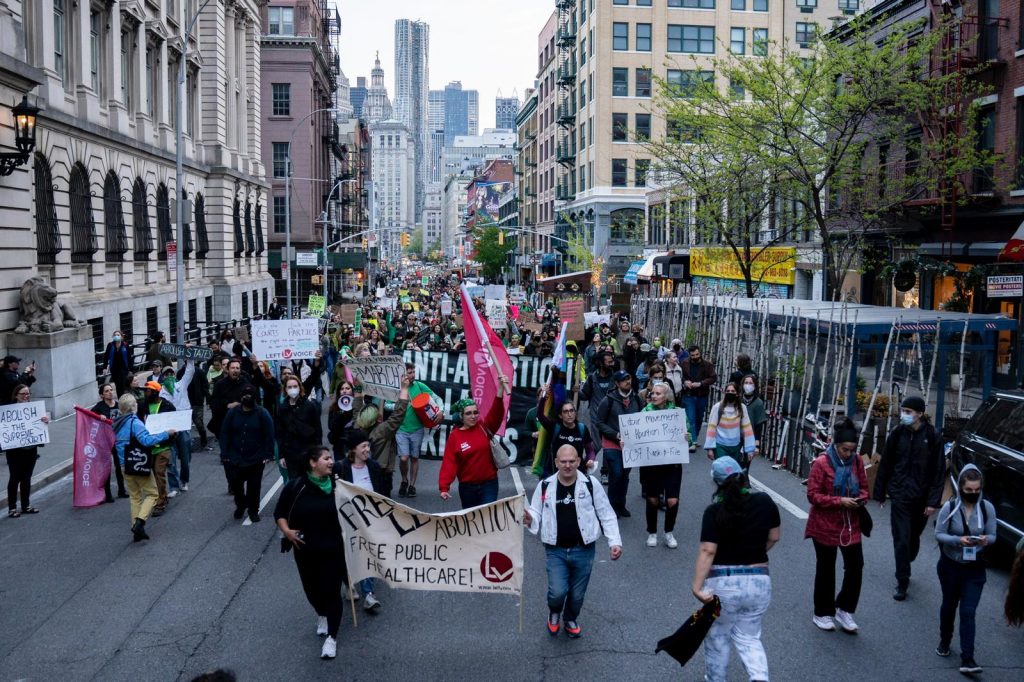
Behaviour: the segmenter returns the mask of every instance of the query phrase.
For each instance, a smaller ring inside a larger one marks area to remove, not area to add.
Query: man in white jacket
[[[179,430],[173,442],[172,458],[168,471],[168,497],[175,497],[181,491],[189,491],[191,452],[191,430]],[[186,360],[183,372],[179,378],[172,367],[164,368],[161,378],[161,386],[160,397],[174,406],[176,412],[191,411],[192,407],[188,395],[188,389],[196,370],[194,360]]]
[[[580,459],[573,445],[563,445],[556,453],[555,461],[557,473],[542,480],[534,492],[529,507],[524,513],[524,522],[533,534],[539,533],[546,550],[549,615],[547,625],[550,636],[557,636],[564,618],[566,634],[571,638],[580,638],[581,629],[577,621],[588,585],[594,561],[596,541],[603,532],[609,542],[611,559],[616,560],[621,556],[622,546],[615,513],[602,486],[590,476],[578,471]]]

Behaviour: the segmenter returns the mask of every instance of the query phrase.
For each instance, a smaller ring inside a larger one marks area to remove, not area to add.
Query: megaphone
[[[339,397],[339,409],[343,411],[350,411],[352,408],[353,398],[349,395],[343,395]]]

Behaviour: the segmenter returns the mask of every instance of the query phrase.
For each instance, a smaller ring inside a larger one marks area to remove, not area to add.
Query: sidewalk
[[[36,463],[32,481],[32,489],[35,490],[72,472],[73,468],[73,455],[75,428],[75,412],[58,420],[50,422],[49,427],[50,444],[38,448],[39,458]],[[6,509],[7,498],[7,484],[9,480],[9,474],[5,456],[0,461],[0,509]]]

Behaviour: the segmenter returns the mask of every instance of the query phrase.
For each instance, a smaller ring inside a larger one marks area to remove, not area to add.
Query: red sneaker
[[[551,612],[547,621],[547,625],[548,631],[551,636],[557,636],[561,626],[560,613]]]
[[[570,638],[579,638],[581,635],[581,629],[576,621],[566,621],[565,627],[566,633]]]

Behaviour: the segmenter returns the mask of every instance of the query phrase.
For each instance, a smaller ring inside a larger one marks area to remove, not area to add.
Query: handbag
[[[124,450],[124,475],[139,476],[148,476],[153,473],[153,455],[151,449],[142,445],[134,435],[135,434],[130,432],[130,439]]]
[[[497,469],[501,469],[508,468],[511,463],[509,452],[505,445],[502,442],[500,437],[487,431],[486,432],[489,437],[492,462]]]
[[[696,652],[706,637],[713,623],[721,614],[721,604],[718,597],[714,596],[713,600],[691,615],[676,632],[658,642],[655,654],[663,650],[680,663],[684,666]]]
[[[870,537],[873,527],[873,520],[865,505],[863,505],[858,508],[858,516],[860,532],[866,537]]]

